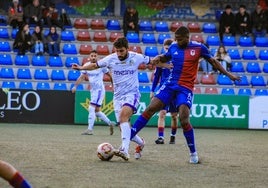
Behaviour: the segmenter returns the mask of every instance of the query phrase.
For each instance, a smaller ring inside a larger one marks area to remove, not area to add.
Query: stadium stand
[[[28,55],[17,55],[15,58],[15,65],[19,65],[28,66],[30,65],[30,63]]]
[[[12,61],[11,54],[0,54],[0,65],[12,65],[13,62]]]

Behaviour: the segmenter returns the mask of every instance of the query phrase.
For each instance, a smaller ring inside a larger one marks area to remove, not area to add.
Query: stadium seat
[[[17,78],[20,79],[32,79],[31,73],[30,69],[20,68],[19,68],[17,72]]]
[[[13,64],[12,59],[10,54],[0,54],[0,65],[12,65]]]
[[[109,74],[104,74],[103,79],[104,82],[111,82],[112,81],[110,76],[107,75]]]
[[[15,89],[16,87],[15,82],[11,81],[3,81],[2,83],[2,87],[0,88],[6,88]]]
[[[138,78],[140,83],[149,83],[149,79],[147,73],[148,72],[139,72],[138,74]]]
[[[77,40],[80,41],[91,41],[91,39],[89,31],[85,30],[87,31],[82,30],[84,31],[78,31],[77,34]]]
[[[227,76],[222,74],[219,74],[217,78],[217,83],[220,85],[233,85],[233,81]]]
[[[49,79],[47,70],[45,69],[36,69],[34,73],[34,79],[41,80],[48,80]]]
[[[231,66],[230,71],[233,72],[245,72],[245,70],[242,62],[238,61],[240,62],[231,62]]]
[[[93,40],[96,42],[107,42],[108,40],[107,39],[106,32],[102,31],[95,31],[94,33]]]
[[[268,62],[265,62],[263,65],[263,69],[261,70],[265,73],[268,73]]]
[[[121,30],[120,21],[115,19],[110,19],[112,20],[108,20],[106,25],[106,29],[109,30],[116,30],[120,31]]]
[[[20,82],[19,85],[19,89],[26,89],[30,90],[33,89],[33,86],[31,82]]]
[[[59,56],[55,57],[57,56],[50,56],[49,59],[48,65],[51,67],[63,67],[63,63],[61,57]]]
[[[218,35],[208,35],[206,41],[206,43],[210,46],[219,46],[221,42],[220,43],[220,39]]]
[[[126,38],[128,39],[129,43],[140,43],[139,34],[134,32],[128,32]]]
[[[66,83],[62,83],[56,82],[55,84],[54,82],[53,90],[67,90],[67,86]]]
[[[139,87],[139,91],[142,93],[149,93],[151,90],[150,86],[147,85],[145,86],[140,85]]]
[[[235,92],[233,88],[222,88],[221,94],[224,95],[235,95]]]
[[[122,32],[118,32],[112,31],[110,33],[109,40],[110,42],[114,42],[118,37],[123,37],[124,36]]]
[[[144,53],[145,55],[150,57],[154,57],[159,54],[158,51],[157,47],[155,46],[146,46],[145,49]]]
[[[193,92],[195,94],[201,94],[202,92],[201,93],[201,88],[199,87],[194,87]]]
[[[253,46],[253,42],[251,37],[245,36],[240,36],[239,39],[239,45],[243,47],[252,47]]]
[[[44,56],[35,56],[35,54],[32,58],[32,65],[35,66],[46,66],[47,65],[46,60]]]
[[[9,39],[9,35],[8,30],[7,28],[0,28],[0,38],[5,39]]]
[[[246,60],[256,60],[257,58],[254,50],[252,49],[244,49],[242,52],[242,58]]]
[[[240,60],[241,58],[240,54],[238,49],[229,49],[231,48],[227,49],[227,51],[232,60]]]
[[[138,67],[139,70],[146,70],[147,69],[147,65],[145,63],[141,63]]]
[[[76,86],[76,90],[79,91],[77,90],[81,91],[85,89],[84,88],[83,84],[80,84]],[[74,83],[73,82],[70,86],[70,90],[74,87]]]
[[[93,49],[91,45],[89,44],[90,45],[86,44],[81,44],[79,50],[79,54],[83,55],[87,55],[90,54],[90,53]]]
[[[62,48],[63,53],[66,54],[77,54],[77,52],[76,45],[71,43],[65,43]]]
[[[16,55],[15,60],[15,65],[18,65],[29,66],[30,64],[29,60],[28,55]]]
[[[204,93],[207,94],[218,94],[218,89],[215,87],[206,87]]]
[[[259,63],[257,62],[248,62],[246,68],[247,72],[252,73],[261,73],[261,69]]]
[[[215,85],[216,83],[214,76],[211,74],[205,74],[201,75],[200,83],[201,82],[203,84]]]
[[[145,44],[155,44],[156,43],[156,39],[155,38],[154,33],[143,33],[142,36],[142,42]]]
[[[140,20],[139,25],[139,30],[142,31],[153,31],[153,26],[151,22],[152,21],[146,20]]]
[[[11,68],[1,68],[0,77],[3,78],[9,78],[14,79],[15,78],[13,69]]]
[[[140,46],[129,46],[129,50],[132,51],[139,53],[142,53],[142,50]]]
[[[175,32],[179,27],[183,26],[183,23],[180,21],[173,21],[170,26],[170,31]]]
[[[197,33],[193,33],[192,35],[191,33],[190,39],[191,41],[195,41],[199,42],[204,43],[204,40],[202,34]]]
[[[239,88],[238,93],[238,95],[249,96],[253,95],[252,94],[251,89],[249,88]]]
[[[52,70],[51,75],[51,77],[52,81],[57,80],[66,80],[66,78],[63,70],[54,70],[56,69]]]
[[[204,33],[217,33],[217,29],[215,24],[213,23],[203,23],[202,30]]]
[[[157,41],[159,44],[163,44],[165,39],[167,39],[171,38],[171,35],[168,33],[159,33]]]
[[[201,32],[201,30],[200,26],[198,22],[190,22],[187,24],[187,28],[188,28],[190,32],[199,33]]]
[[[263,89],[257,88],[254,93],[255,96],[267,96],[268,94],[268,93],[267,89]]]
[[[224,35],[223,38],[223,40],[222,41],[224,46],[237,46],[237,44],[235,36]]]
[[[110,84],[105,84],[105,90],[108,91],[113,91],[113,85],[109,83]]]
[[[246,75],[242,75],[240,76],[241,80],[239,81],[235,80],[237,81],[234,81],[234,82],[236,86],[249,86],[248,77]]]
[[[86,19],[84,18],[76,18],[74,22],[74,27],[77,29],[88,29],[89,27],[89,25]]]
[[[14,39],[16,38],[16,35],[19,30],[17,27],[16,29],[12,29],[11,34],[11,38]]]
[[[169,32],[169,29],[168,22],[164,21],[156,21],[155,24],[155,31],[158,32]]]
[[[82,65],[83,65],[91,60],[90,59],[89,57],[83,57],[82,61]]]
[[[73,31],[69,30],[65,30],[61,32],[61,40],[64,41],[75,41],[75,37]]]
[[[261,49],[259,52],[259,59],[264,60],[268,60],[268,50]]]
[[[105,29],[105,25],[103,20],[101,19],[92,19],[90,23],[90,26],[92,30],[104,30]]]
[[[266,86],[266,83],[263,76],[259,75],[252,75],[251,80],[251,85],[254,86]]]
[[[50,84],[47,82],[38,82],[36,88],[38,90],[50,90]]]
[[[256,47],[268,47],[268,37],[256,37],[255,39],[255,43]]]
[[[96,50],[98,54],[99,55],[109,55],[110,53],[108,45],[98,45],[96,46]]]
[[[66,56],[65,63],[66,68],[67,67],[71,67],[73,63],[79,64],[79,60],[77,56],[68,56],[67,58]]]
[[[80,71],[76,70],[69,70],[68,73],[67,77],[68,81],[76,81],[80,75]]]
[[[11,47],[8,41],[4,41],[0,42],[0,52],[11,52]]]

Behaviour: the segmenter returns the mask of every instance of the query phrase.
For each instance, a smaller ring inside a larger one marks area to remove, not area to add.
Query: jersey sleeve
[[[107,67],[104,67],[103,66],[102,71],[104,74],[109,72],[109,69]]]
[[[136,55],[138,64],[143,64],[141,63],[149,64],[150,62],[150,57],[142,54],[138,54],[138,52]]]
[[[103,59],[101,59],[97,62],[97,66],[101,68],[102,67],[108,67],[109,65],[110,60],[110,56],[108,56],[104,57]]]
[[[154,73],[154,77],[151,90],[153,93],[155,90],[157,85],[158,85],[160,78],[160,77],[162,73],[162,68],[158,67],[157,66]]]
[[[205,59],[209,59],[212,58],[212,54],[211,54],[209,49],[203,44],[201,44],[201,56],[205,58]]]

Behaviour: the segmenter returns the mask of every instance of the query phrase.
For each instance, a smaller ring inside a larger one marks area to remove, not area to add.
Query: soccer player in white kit
[[[120,123],[121,135],[122,142],[121,146],[119,150],[115,151],[115,155],[121,157],[127,161],[129,158],[129,150],[131,130],[131,126],[129,120],[132,114],[136,113],[140,98],[139,86],[138,73],[138,66],[142,63],[150,64],[150,58],[141,54],[134,52],[128,51],[128,40],[124,37],[120,37],[115,40],[113,45],[115,49],[115,53],[111,54],[100,60],[96,64],[92,64],[81,66],[74,64],[72,66],[73,69],[80,70],[91,70],[96,69],[100,67],[105,67],[109,68],[113,78],[114,96],[113,100],[114,104],[114,108],[117,121]],[[141,157],[141,152],[144,146],[144,140],[137,135],[131,140],[138,144],[136,148],[135,154],[135,158],[138,159]]]
[[[93,129],[96,116],[109,125],[110,129],[110,135],[114,134],[113,133],[113,128],[115,124],[115,122],[113,122],[101,111],[101,107],[103,100],[105,96],[105,89],[103,81],[103,77],[105,73],[106,74],[111,77],[110,72],[109,74],[109,69],[105,67],[101,68],[99,68],[94,70],[88,71],[85,70],[81,71],[81,75],[79,77],[76,81],[73,88],[72,87],[72,92],[76,91],[77,84],[78,85],[88,77],[89,84],[90,86],[90,90],[91,100],[88,109],[89,114],[88,115],[88,128],[84,133],[83,131],[82,135],[93,135]],[[98,56],[97,51],[94,50],[90,52],[89,57],[90,61],[85,64],[86,65],[92,64],[96,64],[98,59]]]

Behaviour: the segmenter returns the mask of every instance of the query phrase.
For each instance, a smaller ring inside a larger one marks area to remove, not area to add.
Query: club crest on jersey
[[[195,56],[196,53],[195,50],[191,50],[190,53],[191,56]]]

